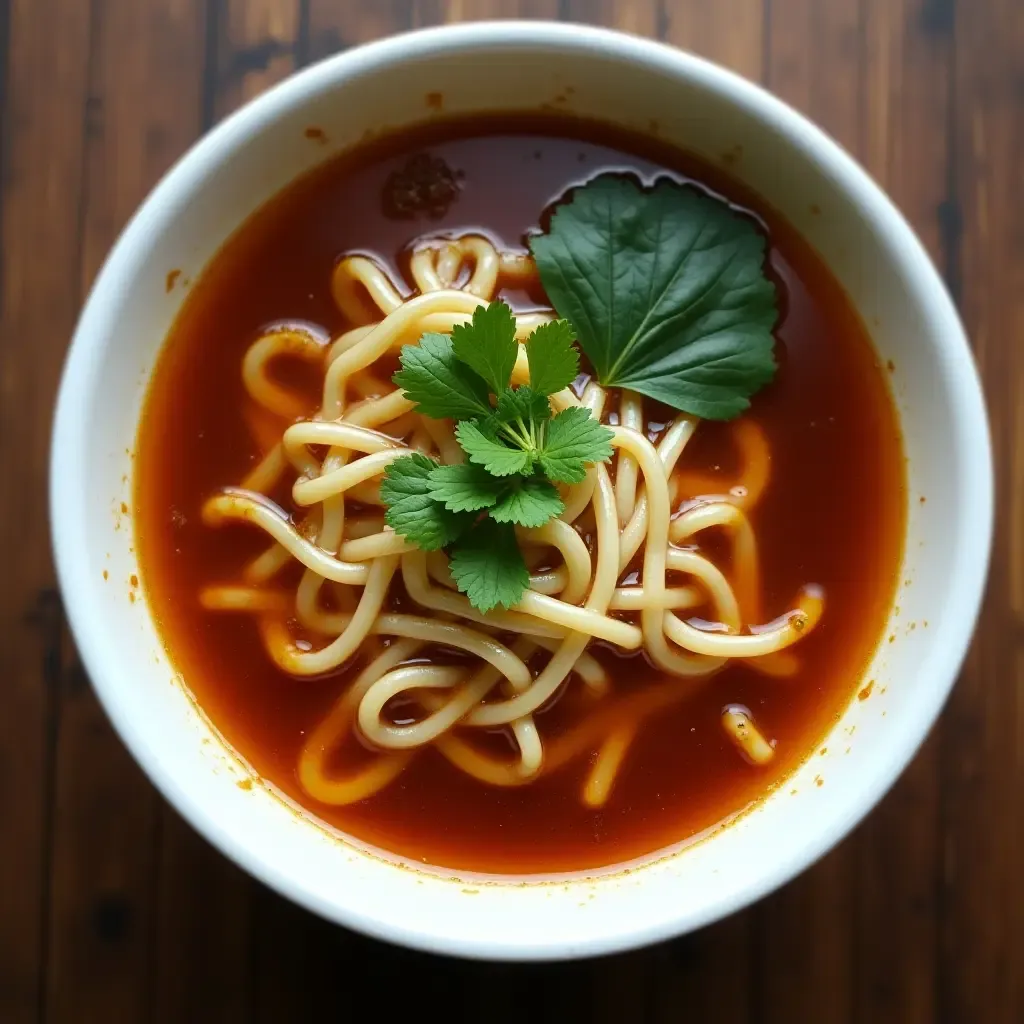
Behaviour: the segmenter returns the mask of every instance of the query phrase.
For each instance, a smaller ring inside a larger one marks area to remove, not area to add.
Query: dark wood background
[[[627,1022],[1021,1024],[1024,1012],[1024,4],[1020,0],[75,0],[0,0],[0,123],[3,129],[0,228],[0,825],[0,1022],[296,1022],[314,1013],[343,1019],[373,999],[384,1021],[433,1009],[458,1020]],[[49,425],[59,368],[79,307],[104,255],[129,214],[168,165],[217,119],[301,65],[357,43],[417,25],[496,16],[546,17],[609,24],[695,50],[758,80],[824,125],[862,160],[911,218],[947,279],[973,340],[990,402],[1000,493],[997,541],[988,598],[972,653],[941,723],[895,790],[853,836],[807,874],[745,913],[671,944],[601,961],[535,966],[468,964],[400,951],[322,923],[248,879],[183,824],[151,788],[112,734],[74,657],[54,583],[44,505]]]

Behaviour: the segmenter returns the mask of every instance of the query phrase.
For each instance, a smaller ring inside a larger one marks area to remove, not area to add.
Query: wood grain
[[[51,410],[62,358],[79,306],[79,223],[83,184],[83,108],[88,94],[89,10],[75,0],[19,0],[3,7],[4,76],[2,205],[0,209],[0,472],[5,506],[0,517],[0,544],[6,553],[0,612],[0,957],[0,1020],[14,1024],[37,1020],[45,1004],[50,892],[49,869],[54,808],[53,769],[58,693],[68,678],[60,601],[55,589],[46,528],[46,469]]]
[[[418,25],[425,19],[438,22],[453,22],[483,20],[523,18],[540,18],[553,20],[559,18],[560,8],[559,0],[417,0],[414,19]]]
[[[313,60],[318,60],[355,45],[413,28],[413,0],[382,0],[378,3],[343,5],[331,0],[309,0],[308,22],[310,38],[310,52]]]
[[[1024,1019],[1024,587],[1024,208],[1019,195],[1024,149],[1024,6],[1017,0],[248,0],[0,0],[0,543],[7,554],[0,612],[0,1022],[280,1022],[354,1009],[353,991],[393,994],[460,1020],[666,1024],[690,1019],[726,1024],[1017,1024]],[[806,874],[749,911],[677,941],[623,956],[568,965],[469,964],[396,949],[325,924],[252,882],[193,833],[152,791],[108,727],[76,662],[55,588],[45,524],[45,473],[51,409],[61,361],[80,301],[117,232],[156,178],[203,130],[304,63],[400,30],[463,20],[512,17],[558,18],[652,35],[710,58],[768,86],[821,124],[863,161],[911,220],[960,303],[989,396],[1000,496],[996,549],[985,611],[963,677],[937,730],[898,785],[855,835]]]
[[[760,81],[764,73],[766,7],[763,0],[718,0],[714,3],[706,3],[701,0],[665,0],[661,8],[662,23],[660,33],[665,40],[679,47],[708,58],[753,80]]]
[[[299,0],[219,0],[211,7],[216,50],[216,59],[212,69],[215,93],[214,112],[218,120],[296,70],[301,14]]]
[[[943,853],[941,1011],[946,1021],[977,1020],[1001,1024],[1024,1020],[1024,900],[1020,876],[1024,855],[1024,686],[1019,596],[1024,586],[1024,565],[1014,544],[1024,512],[1021,496],[1020,453],[1024,430],[1024,343],[1024,211],[1020,199],[1020,170],[1024,156],[1024,9],[1012,0],[994,0],[952,12],[955,54],[955,144],[952,177],[958,199],[959,248],[954,280],[990,403],[996,472],[1002,488],[997,510],[997,532],[987,598],[973,651],[942,724],[943,815],[941,840]]]
[[[603,26],[650,37],[659,37],[664,27],[664,11],[661,3],[656,0],[639,0],[626,4],[611,0],[564,0],[560,8],[560,14],[563,20]]]
[[[253,1019],[252,896],[256,886],[242,871],[212,848],[168,807],[162,806],[154,911],[153,968],[150,1020],[157,1024],[205,1024],[247,1024]]]

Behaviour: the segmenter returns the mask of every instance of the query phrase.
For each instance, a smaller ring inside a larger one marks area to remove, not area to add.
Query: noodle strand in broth
[[[743,418],[731,426],[742,469],[730,489],[685,467],[686,446],[700,424],[683,414],[649,437],[644,397],[633,391],[607,392],[593,381],[551,396],[555,411],[581,405],[612,429],[615,476],[603,464],[591,465],[582,483],[559,486],[565,511],[542,527],[516,530],[530,573],[530,586],[513,609],[481,613],[455,588],[444,552],[424,553],[384,523],[378,484],[389,463],[415,450],[449,464],[464,461],[450,422],[425,418],[390,380],[398,350],[429,332],[450,332],[503,290],[536,283],[531,257],[499,251],[483,236],[470,234],[422,243],[410,256],[411,296],[371,257],[348,255],[335,267],[330,291],[349,328],[330,340],[291,326],[270,329],[252,343],[242,363],[242,379],[253,408],[250,428],[264,455],[243,481],[208,498],[202,512],[208,526],[245,521],[266,534],[271,546],[246,566],[239,579],[205,587],[199,597],[205,609],[255,615],[268,656],[293,677],[322,677],[361,657],[367,661],[306,741],[297,766],[300,784],[312,798],[339,806],[366,799],[392,783],[422,750],[432,746],[461,771],[490,786],[521,786],[584,756],[594,756],[579,797],[590,808],[606,804],[643,721],[691,695],[732,658],[770,676],[790,676],[798,667],[791,648],[817,624],[824,604],[820,591],[806,586],[785,613],[763,624],[759,556],[752,514],[770,481],[770,449],[757,423]],[[613,682],[588,649],[592,642],[639,653],[674,679],[637,689]],[[590,706],[572,727],[548,743],[535,718],[565,686],[578,686]],[[727,707],[722,728],[752,765],[769,761],[774,750],[745,708]],[[275,362],[293,359],[322,371],[321,407],[310,418],[303,397],[274,377]],[[339,774],[330,767],[337,748],[358,739],[377,753],[359,771]],[[728,539],[728,563],[719,566],[695,541],[706,530],[722,530]],[[515,753],[503,758],[473,741],[473,733],[505,729]],[[516,317],[518,342],[555,314],[539,309]],[[512,381],[528,383],[529,365],[521,343]],[[294,519],[272,498],[286,486],[296,510]],[[293,586],[274,582],[295,562],[303,570]]]

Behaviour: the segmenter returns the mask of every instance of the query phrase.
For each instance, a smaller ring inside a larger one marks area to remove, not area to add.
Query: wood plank
[[[1024,507],[1020,472],[1024,422],[1024,214],[1020,199],[1020,170],[1024,163],[1024,81],[1020,75],[1024,43],[1024,8],[1014,0],[989,0],[984,4],[931,5],[955,21],[954,64],[955,159],[952,177],[963,216],[956,267],[962,311],[984,381],[988,399],[1001,500],[997,501],[997,530],[988,594],[971,655],[943,722],[943,920],[939,1004],[942,1020],[1008,1024],[1024,1020],[1024,898],[1019,876],[1024,858],[1024,681],[1021,652],[1021,596],[1024,592],[1024,561],[1019,541]]]
[[[613,0],[564,0],[560,11],[564,20],[599,25],[647,37],[656,37],[662,27],[662,8],[658,0],[634,0],[624,3]]]
[[[939,740],[934,734],[885,800],[857,834],[856,940],[857,944],[856,1017],[886,1024],[927,1024],[935,1020],[940,857],[939,836]],[[934,19],[935,5],[924,0],[867,0],[863,14],[865,87],[861,155],[867,167],[911,221],[940,269],[948,269],[953,246],[943,226],[949,222],[950,100],[953,43],[950,32]]]
[[[756,923],[755,927],[758,1019],[766,1024],[827,1021],[839,1024],[856,1020],[853,1014],[853,916],[856,903],[853,876],[854,852],[849,840],[788,885],[763,901],[752,910]]]
[[[217,117],[224,116],[290,74],[297,67],[296,54],[305,44],[300,38],[300,26],[304,21],[299,0],[213,0],[217,58],[214,75],[216,91],[215,112]]]
[[[747,1024],[757,1011],[755,982],[757,964],[753,957],[754,918],[747,912],[734,915],[692,934],[665,944],[652,952],[649,1020],[654,1024],[678,1024],[683,1015],[698,1021],[714,1021],[718,1024]]]
[[[316,917],[266,889],[260,888],[255,895],[252,908],[252,1021],[256,1024],[279,1024],[283,1021],[313,1019],[352,1003],[354,989],[368,992],[360,966],[360,956],[370,941]],[[396,949],[382,946],[381,962],[390,962]],[[416,992],[412,978],[402,978],[402,987]],[[383,985],[377,992],[393,992]]]
[[[162,809],[153,991],[149,1019],[156,1024],[203,1024],[247,1024],[253,1019],[251,962],[252,894],[257,885],[232,862],[215,850],[165,804]]]
[[[113,1020],[137,1020],[144,1015],[148,998],[156,796],[115,736],[96,705],[85,675],[77,664],[65,672],[60,694],[60,719],[55,767],[56,789],[46,1008],[44,1020],[55,1024]]]
[[[310,50],[312,59],[318,60],[353,46],[412,28],[414,24],[414,0],[377,0],[379,2],[342,5],[333,0],[309,0],[309,18]]]
[[[4,72],[2,203],[0,207],[0,474],[13,504],[0,517],[0,544],[5,552],[4,583],[0,604],[0,834],[0,1018],[9,1024],[38,1020],[44,988],[52,794],[51,755],[55,727],[54,706],[68,662],[59,596],[55,589],[46,522],[46,482],[51,411],[64,351],[78,310],[78,224],[82,187],[83,105],[87,90],[89,9],[77,0],[14,0],[0,12]]]
[[[547,1024],[595,1020],[587,982],[590,965],[586,963],[521,964],[474,962],[410,951],[369,940],[361,940],[351,949],[351,958],[347,963],[351,977],[357,977],[369,991],[387,991],[399,978],[404,989],[416,993],[426,1007],[441,1007],[456,1020],[470,1022],[485,1021],[489,1024],[521,1024],[525,1021]],[[639,1020],[636,1016],[618,1019]]]
[[[414,18],[415,25],[496,19],[538,19],[555,20],[564,14],[559,0],[416,0]]]
[[[764,66],[766,7],[765,0],[715,0],[714,4],[700,0],[662,0],[660,34],[666,41],[731,69],[755,81],[760,81],[764,74]]]
[[[589,1024],[621,1024],[626,1021],[650,1022],[656,994],[657,980],[665,959],[658,948],[648,948],[606,957],[591,962],[586,984],[590,1006]]]
[[[863,51],[860,20],[861,14],[859,0],[839,0],[823,5],[811,0],[771,0],[767,59],[768,67],[767,81],[771,90],[834,135],[838,141],[856,155],[862,152],[862,120],[861,115]]]
[[[200,89],[204,26],[202,0],[94,0],[94,58],[89,92],[86,180],[82,282],[86,293],[120,230],[160,177],[196,138],[200,130]]]

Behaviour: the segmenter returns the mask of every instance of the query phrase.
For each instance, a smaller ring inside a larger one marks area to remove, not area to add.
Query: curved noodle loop
[[[329,341],[295,324],[273,327],[251,344],[241,374],[252,405],[250,425],[263,457],[238,487],[226,487],[204,504],[203,520],[212,527],[235,521],[255,525],[272,544],[233,581],[207,587],[199,597],[206,609],[253,614],[269,656],[280,669],[296,677],[319,677],[362,662],[302,750],[297,775],[311,797],[335,806],[366,799],[395,780],[424,749],[432,747],[460,770],[491,786],[518,786],[591,756],[579,798],[589,807],[603,806],[646,718],[684,700],[732,658],[775,677],[793,674],[797,661],[788,649],[814,628],[823,610],[822,594],[807,586],[775,620],[764,625],[757,541],[751,514],[771,479],[768,443],[756,422],[742,418],[731,428],[745,468],[727,494],[714,493],[715,481],[680,466],[698,422],[682,414],[651,440],[646,431],[644,398],[635,392],[607,393],[595,383],[551,397],[555,409],[581,404],[613,428],[613,463],[591,466],[582,483],[561,487],[565,511],[542,528],[516,530],[530,573],[530,586],[514,609],[482,614],[455,588],[444,552],[424,553],[383,524],[379,483],[390,461],[413,450],[452,464],[463,460],[451,422],[424,418],[390,381],[397,351],[429,331],[449,332],[506,286],[527,287],[536,274],[530,256],[499,251],[482,235],[424,241],[413,249],[409,266],[414,295],[366,255],[347,256],[333,271],[331,293],[348,329]],[[592,640],[644,656],[667,677],[643,686],[615,685],[589,649]],[[750,764],[764,764],[774,752],[747,712],[725,704],[723,727]],[[546,743],[534,716],[576,680],[578,723]],[[298,361],[322,375],[318,408],[274,373],[277,362]],[[333,768],[335,755],[358,734],[373,751],[342,775]],[[730,558],[723,568],[698,544],[704,530],[725,531]],[[553,313],[542,309],[516,316],[520,343]],[[483,734],[499,730],[516,753],[505,757]],[[528,365],[521,345],[513,380],[529,381]],[[297,585],[276,582],[288,566],[298,566]],[[275,502],[290,493],[292,516]]]

